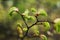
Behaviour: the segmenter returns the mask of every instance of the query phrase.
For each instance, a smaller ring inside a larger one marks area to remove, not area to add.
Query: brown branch
[[[17,11],[17,12],[22,18],[24,22],[28,29],[28,26],[23,16],[24,15],[19,14],[21,13]]]
[[[30,28],[38,23],[38,19],[36,15],[35,18],[36,16],[36,22],[30,26],[28,27]]]
[[[27,27],[28,30],[27,29],[26,33],[23,38],[20,39],[23,40],[26,35],[27,37],[28,32],[29,29],[27,24],[23,16],[24,15],[19,14],[21,13],[17,11],[17,12],[22,18],[24,22]]]

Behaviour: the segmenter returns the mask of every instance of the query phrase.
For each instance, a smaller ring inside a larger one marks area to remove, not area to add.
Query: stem
[[[36,22],[29,27],[30,28],[38,23],[39,22]]]
[[[20,13],[21,12],[17,12],[22,18],[24,22],[28,29],[28,26],[24,18]]]
[[[30,28],[38,23],[38,19],[36,15],[35,18],[36,16],[36,22],[30,26],[28,27]]]
[[[20,13],[21,12],[17,12],[22,18],[24,22],[27,27],[27,30],[28,28],[29,29],[27,24],[24,18]],[[23,38],[20,39],[23,40],[26,35],[27,35],[28,31],[28,29],[26,32],[26,33]]]

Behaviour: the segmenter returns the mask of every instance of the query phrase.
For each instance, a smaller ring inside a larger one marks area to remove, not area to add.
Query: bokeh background
[[[23,23],[23,21],[22,21],[21,17],[17,14],[16,13],[12,17],[9,16],[8,12],[10,8],[14,6],[16,7],[19,9],[20,13],[23,13],[25,11],[25,9],[36,8],[36,9],[42,8],[45,9],[49,16],[48,20],[53,21],[54,19],[56,19],[56,18],[60,18],[60,0],[0,0],[0,40],[17,40],[17,31],[16,31],[16,25],[18,23],[24,24],[23,26],[25,26],[25,24]],[[60,36],[59,37],[57,37],[57,39],[55,39],[55,37],[51,37],[51,38],[49,38],[48,40],[57,40],[58,39],[58,40],[60,40],[59,38],[60,38]],[[38,40],[38,38],[36,39],[36,38],[27,38],[26,40]],[[51,19],[51,20],[50,19]],[[28,25],[29,25],[29,24]],[[53,25],[52,25],[53,26]],[[57,36],[58,36],[58,35]]]

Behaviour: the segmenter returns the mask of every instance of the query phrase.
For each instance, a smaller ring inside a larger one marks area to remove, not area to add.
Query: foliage
[[[9,15],[12,16],[12,12],[20,11],[17,9],[19,8],[13,7],[9,10]]]
[[[58,18],[54,20],[55,24],[54,25],[56,30],[57,31],[55,32],[60,34],[60,18]]]
[[[36,11],[36,9],[33,8],[31,10],[34,15],[32,16],[29,15],[30,12],[29,12],[28,8],[27,10],[25,10],[25,12],[22,14],[19,13],[18,9],[16,7],[13,7],[10,9],[10,13],[9,14],[10,14],[10,16],[12,16],[12,12],[17,12],[22,18],[27,28],[22,28],[22,26],[18,24],[17,24],[18,25],[17,30],[19,35],[18,35],[21,38],[21,40],[23,40],[25,36],[27,36],[28,33],[30,28],[31,28],[31,31],[33,31],[33,33],[34,35],[33,36],[39,36],[40,33],[38,29],[38,27],[35,26],[34,28],[34,25],[36,25],[39,22],[37,18],[37,16],[42,15],[42,16],[47,16],[47,13],[45,12],[45,10],[41,9],[38,12]],[[36,20],[34,18],[35,17],[37,21],[36,22],[35,24],[33,24],[30,26],[28,26],[25,19],[33,21],[32,20]],[[46,31],[48,31],[50,27],[50,24],[48,22],[43,22],[43,24]],[[47,40],[45,36],[42,37],[43,40]],[[24,30],[26,32],[25,35],[23,33]],[[35,12],[36,14],[34,14]],[[37,13],[36,12],[37,12]],[[38,15],[37,14],[38,14]],[[36,16],[37,15],[37,16]],[[32,27],[32,28],[31,27]],[[23,38],[23,39],[22,39]]]
[[[35,25],[39,22],[42,22],[43,26],[44,24],[45,32],[47,32],[50,28],[50,23],[52,22],[46,21],[38,21],[37,17],[40,15],[44,16],[48,16],[45,10],[43,9],[39,9],[38,12],[35,8],[31,8],[31,12],[35,15],[31,16],[29,14],[30,12],[27,8],[24,13],[20,14],[20,11],[19,13],[18,8],[14,7],[12,7],[9,12],[10,16],[12,16],[12,12],[17,12],[22,18],[27,28],[22,28],[22,26],[18,24],[17,23],[18,27],[17,25],[17,30],[19,35],[18,35],[21,39],[22,40],[23,40],[26,35],[27,37],[27,35],[29,31],[29,29],[32,29],[30,31],[34,31],[32,33],[33,35],[31,36],[39,36],[39,34],[41,34],[38,29],[39,28],[35,26],[35,28],[34,25]],[[60,33],[60,19],[59,18],[55,20],[54,19],[55,24],[55,28],[57,33]],[[26,22],[28,20],[32,20],[30,21],[35,20],[36,20],[36,23],[31,25],[32,26],[28,26]],[[43,40],[47,40],[47,37],[44,35],[40,35],[42,39]],[[23,31],[25,31],[26,32],[24,36]],[[34,19],[35,16],[36,19]],[[26,19],[26,20],[25,21],[25,19]]]

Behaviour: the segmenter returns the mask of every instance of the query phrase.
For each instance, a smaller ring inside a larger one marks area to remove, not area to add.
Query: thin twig
[[[37,18],[36,16],[36,23],[35,23],[28,27],[28,31],[27,29],[25,36],[24,34],[24,37],[28,35],[28,32],[30,28],[36,24],[37,24],[38,19]]]
[[[36,15],[35,18],[36,16],[36,22],[30,26],[28,27],[30,28],[38,23],[38,19]]]
[[[24,18],[20,13],[21,12],[17,12],[22,18],[24,22],[28,29],[28,26]]]
[[[28,30],[28,26],[23,16],[23,15],[20,14],[20,12],[17,12],[22,18]],[[26,33],[23,38],[20,39],[23,40],[26,35],[27,37],[28,31],[27,29]]]
[[[39,22],[36,22],[29,27],[30,28],[38,23]]]

